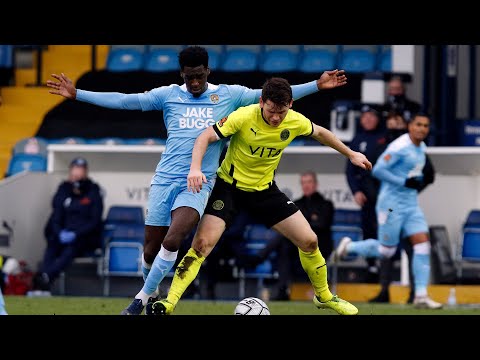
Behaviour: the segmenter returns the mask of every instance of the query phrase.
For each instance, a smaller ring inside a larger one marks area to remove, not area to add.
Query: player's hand
[[[371,163],[366,157],[363,153],[357,152],[353,152],[351,156],[350,155],[350,160],[352,164],[366,170],[370,170],[372,169],[372,165]]]
[[[61,75],[51,74],[52,77],[58,80],[58,82],[56,81],[47,80],[47,86],[53,89],[49,91],[49,93],[59,95],[69,99],[76,99],[76,89],[71,80],[62,72]]]
[[[317,81],[317,86],[319,90],[326,89],[330,89],[346,85],[347,81],[347,78],[344,70],[335,69],[330,71],[324,71],[320,78]]]
[[[355,191],[354,198],[355,202],[361,207],[365,206],[364,205],[367,201],[367,199],[365,195],[362,191],[357,191],[356,193]]]
[[[415,176],[417,177],[413,177],[407,178],[404,184],[405,187],[417,190],[418,191],[420,191],[423,187],[424,186],[423,177],[421,176]]]
[[[187,177],[187,190],[195,193],[199,193],[200,192],[202,188],[202,184],[207,182],[206,176],[200,171],[202,170],[193,170],[191,169]]]

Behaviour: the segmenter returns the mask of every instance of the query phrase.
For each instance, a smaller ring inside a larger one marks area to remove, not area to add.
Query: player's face
[[[205,91],[207,87],[207,78],[210,72],[209,68],[205,68],[203,65],[195,67],[187,67],[186,65],[181,73],[182,78],[183,78],[186,85],[188,91],[193,95],[197,97],[201,95]]]
[[[409,123],[408,129],[412,142],[418,144],[425,139],[428,135],[429,131],[430,119],[425,116],[417,116]]]
[[[282,122],[285,118],[288,112],[292,105],[293,101],[292,100],[288,106],[276,104],[270,100],[264,101],[260,98],[260,106],[262,109],[262,115],[265,121],[270,125],[274,127],[278,127]]]

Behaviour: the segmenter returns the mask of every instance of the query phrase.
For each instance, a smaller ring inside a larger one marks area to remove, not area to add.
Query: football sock
[[[429,281],[430,271],[430,245],[427,241],[423,243],[413,245],[414,252],[413,257],[413,268],[415,287],[415,296],[427,296],[427,286]]]
[[[151,295],[155,294],[158,286],[165,276],[171,269],[174,265],[177,257],[178,251],[172,252],[165,249],[162,244],[162,246],[153,263],[144,285],[142,289],[135,298],[139,298],[142,299],[142,303],[145,305]],[[145,300],[145,295],[148,297]]]
[[[167,301],[176,306],[176,305],[187,288],[193,281],[196,277],[200,269],[201,265],[205,259],[201,254],[196,252],[193,248],[190,248],[187,253],[178,265],[175,272],[171,285],[170,289],[167,296]]]
[[[363,257],[372,257],[377,258],[381,256],[378,250],[379,245],[379,241],[375,239],[367,239],[360,241],[354,241],[350,242],[347,246],[347,254],[354,253]]]
[[[329,289],[327,279],[327,267],[326,262],[319,250],[318,246],[315,251],[311,252],[305,252],[299,249],[299,255],[301,263],[303,268],[307,274],[311,282],[314,289],[315,294],[320,301],[324,302],[330,300],[333,296]]]

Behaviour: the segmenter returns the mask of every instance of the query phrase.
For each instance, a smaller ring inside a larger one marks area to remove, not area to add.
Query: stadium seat
[[[38,155],[47,156],[47,147],[48,143],[45,139],[38,137],[31,137],[25,138],[20,140],[14,145],[12,153],[13,155],[20,154],[34,154]]]
[[[480,264],[480,210],[475,209],[470,211],[462,228],[459,244],[457,251],[457,264],[458,262],[457,271],[458,271],[457,275],[458,279],[462,279],[465,265]]]
[[[232,72],[239,72],[254,71],[258,70],[259,59],[262,47],[261,45],[227,45],[225,48],[225,55],[224,60],[220,67],[220,70]]]
[[[105,221],[107,223],[117,223],[140,224],[144,224],[144,211],[142,206],[132,206],[116,205],[112,205],[109,209]]]
[[[14,67],[13,58],[13,45],[0,45],[0,68],[10,68]]]
[[[250,268],[242,266],[235,266],[233,270],[234,277],[239,279],[239,298],[244,298],[246,293],[246,279],[257,279],[257,296],[260,296],[260,293],[263,288],[264,280],[267,279],[278,279],[278,272],[274,264],[276,253],[272,252],[266,260],[254,268]],[[253,255],[258,254],[261,250],[265,248],[268,242],[279,235],[278,233],[262,224],[251,224],[246,226],[245,231],[243,236],[244,240],[244,247],[242,250],[243,255]]]
[[[392,70],[392,52],[391,45],[382,45],[381,44],[378,59],[378,70],[382,72],[391,72]]]
[[[335,209],[333,221],[331,229],[332,231],[333,248],[336,249],[342,238],[349,237],[354,241],[359,241],[363,239],[363,231],[361,225],[361,214],[360,210],[351,209]],[[363,266],[364,261],[356,255],[350,255],[340,261],[333,261],[333,259],[329,259],[331,264],[329,267],[331,274],[331,283],[332,291],[336,291],[336,286],[338,282],[338,268],[348,265],[351,265],[353,261],[360,260]],[[332,256],[335,254],[332,251]]]
[[[337,45],[303,45],[303,51],[299,60],[298,70],[302,72],[309,73],[322,73],[323,71],[335,69],[337,61],[337,55],[338,49]]]
[[[261,56],[260,65],[260,70],[264,72],[271,73],[276,73],[292,71],[297,70],[297,66],[300,49],[300,45],[266,45],[263,52]]]
[[[339,64],[339,68],[351,73],[360,73],[371,72],[376,70],[377,49],[376,45],[343,45],[341,48]]]
[[[142,70],[144,62],[145,45],[112,45],[108,54],[107,59],[106,66],[106,70],[116,72],[137,71]]]
[[[17,154],[12,156],[9,163],[7,172],[6,177],[11,176],[24,171],[37,172],[45,172],[47,169],[47,159],[45,156],[34,154]]]
[[[143,224],[127,223],[117,223],[106,240],[105,247],[105,255],[103,261],[103,268],[102,272],[103,278],[103,292],[104,296],[109,296],[110,290],[110,276],[119,276],[142,277],[142,272],[141,268],[142,260],[143,246],[145,233]]]
[[[148,47],[148,51],[145,57],[145,63],[144,70],[151,72],[161,72],[178,71],[179,67],[178,62],[178,53],[185,47],[182,45],[151,45]]]

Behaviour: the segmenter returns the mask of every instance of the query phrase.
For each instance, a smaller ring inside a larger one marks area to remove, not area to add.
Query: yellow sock
[[[311,282],[314,289],[315,294],[321,302],[329,301],[333,296],[329,289],[327,279],[327,269],[326,262],[319,250],[318,246],[317,249],[312,252],[305,252],[299,249],[299,255],[301,263],[303,268],[307,274]]]
[[[201,265],[206,258],[198,253],[192,248],[190,248],[177,267],[172,281],[170,289],[167,296],[167,301],[176,306],[176,305],[187,288],[193,281],[198,274]]]

